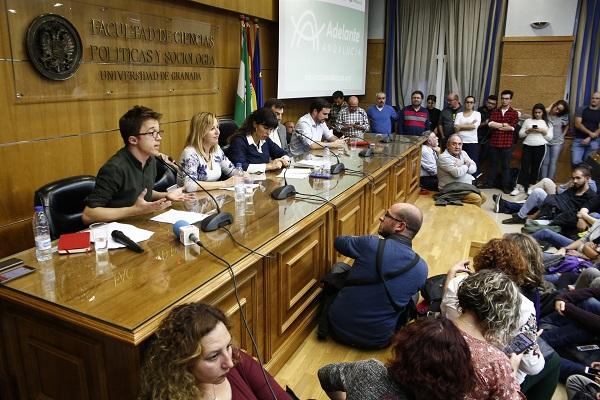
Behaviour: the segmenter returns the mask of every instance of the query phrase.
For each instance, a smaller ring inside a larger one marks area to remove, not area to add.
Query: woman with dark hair
[[[236,165],[241,164],[243,169],[249,173],[262,172],[280,169],[289,165],[290,160],[285,151],[271,140],[269,137],[270,132],[278,127],[278,121],[274,113],[270,109],[262,108],[255,111],[247,117],[239,131],[229,138],[230,145],[227,151],[228,158]]]
[[[548,119],[552,126],[552,139],[548,141],[546,155],[542,163],[540,175],[541,178],[549,178],[554,180],[556,171],[557,162],[563,147],[565,134],[569,125],[569,108],[567,102],[564,100],[558,100],[549,107],[548,114]]]
[[[230,324],[223,312],[216,308],[202,303],[191,303],[175,307],[161,323],[148,350],[142,370],[139,400],[210,400],[219,399],[272,400],[273,396],[266,383],[262,368],[254,359],[232,345],[232,338],[229,332]],[[290,398],[268,373],[265,373],[278,400]]]
[[[532,113],[532,117],[525,120],[519,132],[519,137],[524,138],[521,162],[521,167],[517,181],[517,185],[510,194],[515,195],[522,193],[527,192],[529,185],[535,184],[539,179],[541,165],[546,153],[546,146],[553,136],[553,131],[552,127],[549,123],[545,105],[538,103],[533,106]]]
[[[528,396],[532,399],[550,399],[557,384],[559,360],[556,356],[547,366],[544,358],[537,344],[537,315],[534,303],[526,297],[523,293],[519,292],[520,300],[520,306],[518,310],[518,329],[512,332],[513,337],[522,332],[535,344],[524,353],[516,373],[517,381],[523,385],[526,379],[530,380],[535,377],[535,386],[528,381],[528,385],[534,386]],[[525,257],[520,249],[513,240],[504,238],[489,240],[474,258],[473,263],[475,272],[486,270],[499,270],[506,274],[519,288],[524,286],[530,278],[530,272]],[[452,267],[448,272],[445,290],[441,305],[442,314],[452,320],[456,319],[462,314],[459,304],[457,293],[461,283],[465,279],[465,275],[456,276],[461,272],[472,273],[468,268],[469,260],[463,260]]]
[[[467,344],[460,331],[447,318],[424,318],[410,324],[398,331],[393,341],[392,358],[386,365],[375,359],[346,363],[330,364],[319,369],[318,376],[322,387],[331,399],[372,399],[457,400],[462,399],[475,387],[472,378],[475,374],[471,361],[471,356]]]
[[[515,376],[518,370],[521,355],[509,354],[510,360],[500,349],[504,349],[509,344],[518,325],[520,303],[522,298],[517,287],[511,279],[500,271],[488,270],[483,270],[464,279],[459,286],[457,295],[458,303],[462,313],[454,322],[461,331],[470,349],[472,362],[475,370],[475,388],[464,398],[468,400],[503,399],[525,399],[524,395],[520,392],[518,383]]]

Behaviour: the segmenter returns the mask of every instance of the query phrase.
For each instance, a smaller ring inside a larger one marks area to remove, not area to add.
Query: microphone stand
[[[233,218],[231,214],[226,212],[221,212],[218,202],[211,193],[207,190],[194,178],[170,157],[169,156],[169,161],[173,163],[181,172],[189,178],[212,199],[216,207],[217,213],[208,216],[200,222],[201,231],[208,232],[216,230],[226,225],[229,225],[233,223]],[[173,167],[160,157],[156,158],[167,167],[172,170]]]
[[[283,171],[284,186],[276,187],[271,193],[271,197],[276,200],[282,200],[292,196],[296,194],[295,186],[291,185],[288,185],[286,175],[289,166]]]
[[[345,171],[345,167],[343,163],[341,163],[339,157],[335,152],[331,152],[335,157],[337,161],[337,163],[331,166],[330,171],[331,174],[338,174]],[[297,131],[294,131],[294,133],[307,139],[324,149],[326,148],[325,146],[309,137]]]

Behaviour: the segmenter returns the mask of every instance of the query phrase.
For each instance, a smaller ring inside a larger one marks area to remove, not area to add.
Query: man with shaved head
[[[439,123],[438,131],[444,148],[448,137],[455,133],[455,129],[454,122],[457,114],[463,111],[463,107],[460,103],[459,96],[457,93],[451,92],[446,97],[446,107],[442,110]]]
[[[574,123],[575,127],[575,137],[572,146],[572,165],[575,166],[586,160],[589,155],[595,153],[600,147],[600,92],[594,92],[591,96],[589,105],[580,107],[576,110]]]
[[[354,260],[352,266],[340,263],[334,265],[332,271],[347,274],[344,286],[331,301],[327,314],[330,334],[335,340],[350,345],[370,349],[382,348],[387,346],[397,329],[407,322],[408,310],[414,307],[412,298],[423,286],[428,274],[427,264],[412,250],[412,240],[422,227],[423,217],[421,210],[412,204],[404,203],[393,204],[380,218],[379,236],[340,236],[335,239],[334,246],[339,253]],[[380,259],[379,269],[377,263]]]
[[[366,111],[359,107],[359,99],[355,96],[350,96],[348,99],[348,107],[340,112],[337,118],[336,125],[337,130],[341,132],[344,135],[354,137],[363,138],[364,132],[368,131],[370,127],[368,117]]]

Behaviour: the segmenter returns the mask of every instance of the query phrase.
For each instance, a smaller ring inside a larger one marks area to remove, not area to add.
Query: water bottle
[[[234,172],[234,178],[235,200],[237,202],[245,202],[245,197],[244,172],[242,168],[242,164],[237,162]]]
[[[325,147],[323,154],[323,175],[328,176],[330,176],[331,170],[331,153],[329,147]]]
[[[35,251],[37,260],[41,262],[51,260],[52,258],[52,253],[50,233],[48,221],[41,205],[34,208],[33,223],[33,230],[35,242]]]

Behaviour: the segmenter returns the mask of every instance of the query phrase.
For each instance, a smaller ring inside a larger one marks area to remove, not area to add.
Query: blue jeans
[[[573,240],[551,230],[546,228],[533,233],[531,236],[539,242],[542,241],[546,242],[557,248],[565,247],[574,242]]]
[[[600,147],[600,139],[597,138],[592,140],[587,146],[581,143],[584,138],[574,138],[571,151],[572,153],[572,165],[576,166],[582,162],[591,154],[597,151]]]
[[[563,144],[558,144],[554,145],[547,145],[546,155],[543,160],[540,172],[540,178],[549,178],[554,180],[556,172],[557,162],[563,147]]]
[[[548,195],[543,189],[537,188],[532,191],[525,203],[521,204],[522,203],[511,202],[506,200],[502,202],[502,208],[509,213],[517,213],[520,218],[526,218],[529,213],[534,209],[540,207]]]
[[[539,327],[544,330],[541,337],[548,342],[548,344],[556,350],[564,347],[568,347],[581,344],[588,344],[594,341],[597,337],[591,331],[584,328],[572,321],[567,317],[559,315],[557,312],[553,312],[542,319]],[[581,303],[582,309],[584,302]]]

